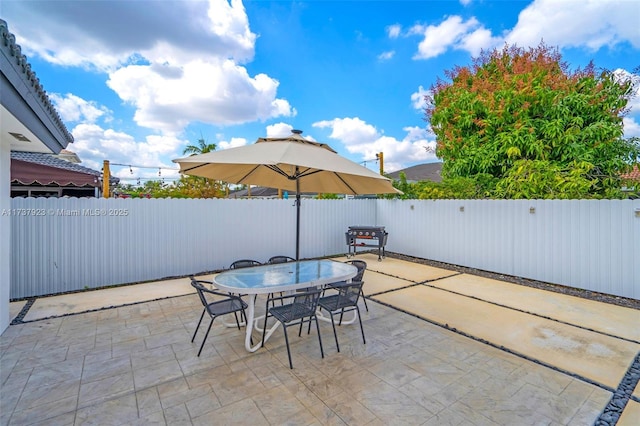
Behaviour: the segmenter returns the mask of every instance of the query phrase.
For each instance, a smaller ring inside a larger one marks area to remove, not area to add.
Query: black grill
[[[381,261],[381,259],[385,257],[385,246],[387,242],[388,234],[385,230],[385,226],[350,226],[348,231],[345,234],[346,242],[349,251],[347,257],[355,256],[357,248],[372,247],[377,247],[378,251],[378,260]]]

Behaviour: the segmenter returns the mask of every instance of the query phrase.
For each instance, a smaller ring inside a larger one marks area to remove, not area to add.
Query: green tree
[[[584,69],[570,71],[557,50],[542,44],[535,48],[526,49],[510,46],[482,53],[471,66],[457,67],[445,73],[450,82],[439,79],[431,88],[432,95],[427,98],[426,117],[437,137],[437,156],[443,159],[443,180],[460,177],[476,180],[482,176],[491,176],[493,180],[482,179],[492,185],[486,189],[486,196],[516,198],[583,198],[600,197],[615,198],[623,196],[621,174],[630,169],[640,153],[637,142],[623,139],[622,118],[626,112],[626,105],[633,93],[632,80],[621,80],[609,71],[597,72],[592,63]]]
[[[187,145],[183,151],[184,155],[188,154],[191,155],[202,154],[214,151],[217,149],[217,145],[214,143],[207,143],[202,136],[198,140],[196,145]]]
[[[175,182],[168,192],[168,197],[177,198],[223,198],[225,195],[225,187],[223,183],[215,180],[196,176],[186,175],[182,175],[179,180]]]

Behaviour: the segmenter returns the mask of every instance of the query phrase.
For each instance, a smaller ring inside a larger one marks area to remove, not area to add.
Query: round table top
[[[234,293],[253,294],[262,294],[293,290],[306,287],[319,286],[352,278],[357,274],[357,268],[351,264],[325,259],[263,265],[254,267],[228,270],[216,275],[213,280],[218,289]]]

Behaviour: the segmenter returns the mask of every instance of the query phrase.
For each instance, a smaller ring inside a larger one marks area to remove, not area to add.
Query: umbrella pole
[[[297,216],[296,225],[296,261],[300,260],[299,259],[299,253],[300,231],[300,214],[301,204],[300,189],[299,180],[297,177],[296,182],[296,205],[297,213],[296,211]],[[298,171],[298,169],[296,166],[296,175]]]

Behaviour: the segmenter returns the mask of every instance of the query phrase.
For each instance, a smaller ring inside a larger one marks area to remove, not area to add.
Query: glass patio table
[[[248,295],[247,302],[248,306],[246,314],[247,318],[245,342],[245,348],[250,352],[254,352],[260,347],[262,343],[252,346],[251,338],[255,323],[260,319],[255,317],[255,304],[257,295],[290,291],[310,287],[320,287],[335,282],[352,279],[357,273],[357,268],[351,264],[330,260],[324,259],[320,260],[309,260],[276,264],[229,270],[218,274],[213,279],[215,285],[218,289],[232,293]],[[279,323],[277,321],[265,335],[265,341],[272,335]]]

